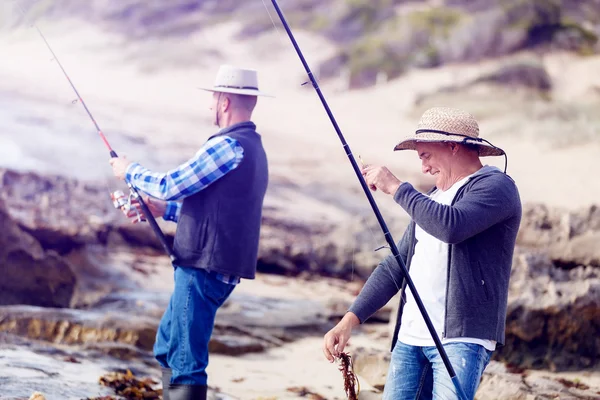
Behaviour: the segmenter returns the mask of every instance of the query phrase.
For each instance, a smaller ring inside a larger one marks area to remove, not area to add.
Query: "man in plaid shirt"
[[[125,181],[152,197],[144,196],[145,201],[157,218],[161,217],[165,220],[177,222],[181,211],[182,202],[178,201],[202,190],[236,168],[243,159],[243,148],[237,140],[227,136],[219,136],[209,139],[191,159],[166,173],[154,173],[135,162],[128,165],[125,174]],[[221,274],[216,274],[216,277],[226,283],[236,284],[240,281],[239,277]],[[130,211],[129,216],[133,216],[134,211]]]
[[[163,398],[169,400],[207,399],[207,385],[208,345],[212,332],[216,313],[242,278],[254,280],[263,202],[268,182],[268,166],[261,140],[251,116],[259,95],[266,95],[258,90],[256,71],[225,66],[219,69],[215,85],[209,91],[213,92],[214,123],[221,129],[208,139],[192,158],[166,173],[153,172],[135,162],[131,163],[124,158],[114,158],[110,160],[115,175],[148,195],[144,199],[153,215],[178,224],[174,242],[175,287],[168,307],[160,321],[153,353],[163,369]]]

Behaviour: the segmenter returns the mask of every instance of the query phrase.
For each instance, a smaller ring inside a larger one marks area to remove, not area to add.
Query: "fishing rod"
[[[312,72],[287,22],[285,17],[276,0],[271,1],[296,51],[304,67],[313,86],[321,101],[338,136],[363,189],[380,225],[386,240],[404,276],[404,279],[410,290],[424,319],[430,333],[440,354],[457,392],[460,399],[467,400],[454,370],[429,317],[421,299],[401,257],[399,251],[372,195],[365,181],[348,144],[345,139],[341,131],[331,110],[328,105]]]
[[[145,202],[144,202],[137,189],[129,182],[127,184],[130,190],[130,194],[127,199],[122,191],[118,190],[110,194],[114,207],[122,210],[127,213],[132,207],[132,201],[136,200],[139,204],[147,221],[173,263],[176,259],[175,255],[167,241],[165,236]],[[60,62],[46,38],[36,24],[32,24],[43,40],[47,47],[68,81],[95,127],[99,136],[109,151],[111,158],[118,158],[117,153],[113,150],[101,129],[93,116],[64,68]],[[134,206],[139,222],[142,220],[139,213]]]

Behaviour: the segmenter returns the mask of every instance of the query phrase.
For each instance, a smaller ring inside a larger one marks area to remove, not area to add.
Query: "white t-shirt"
[[[459,342],[465,342],[479,344],[491,351],[495,350],[496,345],[495,341],[472,338],[443,338],[449,248],[447,244],[435,238],[416,225],[415,233],[417,242],[411,264],[409,273],[434,327],[436,332],[442,343]],[[403,310],[398,340],[408,345],[419,346],[435,346],[434,342],[409,288],[406,287],[406,303]],[[472,174],[455,183],[452,187],[445,191],[437,189],[428,197],[441,204],[450,205],[460,187],[468,181]]]

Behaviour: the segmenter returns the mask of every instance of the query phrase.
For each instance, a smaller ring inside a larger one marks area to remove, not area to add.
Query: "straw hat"
[[[427,110],[422,116],[418,124],[417,130],[413,136],[404,139],[395,146],[394,150],[403,150],[410,149],[415,150],[416,143],[421,142],[456,142],[475,145],[479,147],[479,156],[500,156],[505,154],[503,150],[493,145],[486,140],[479,137],[479,127],[477,122],[471,114],[459,109],[443,107],[435,107]]]
[[[257,71],[252,69],[245,69],[223,64],[219,69],[213,87],[209,88],[200,87],[199,89],[214,92],[230,93],[244,95],[258,96],[275,97],[259,90],[258,85]]]

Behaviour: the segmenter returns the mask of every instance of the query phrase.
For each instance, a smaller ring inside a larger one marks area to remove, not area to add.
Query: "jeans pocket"
[[[235,285],[225,283],[217,279],[213,274],[207,273],[204,282],[204,286],[203,291],[205,296],[216,304],[221,305],[227,298],[231,293],[235,287]]]

